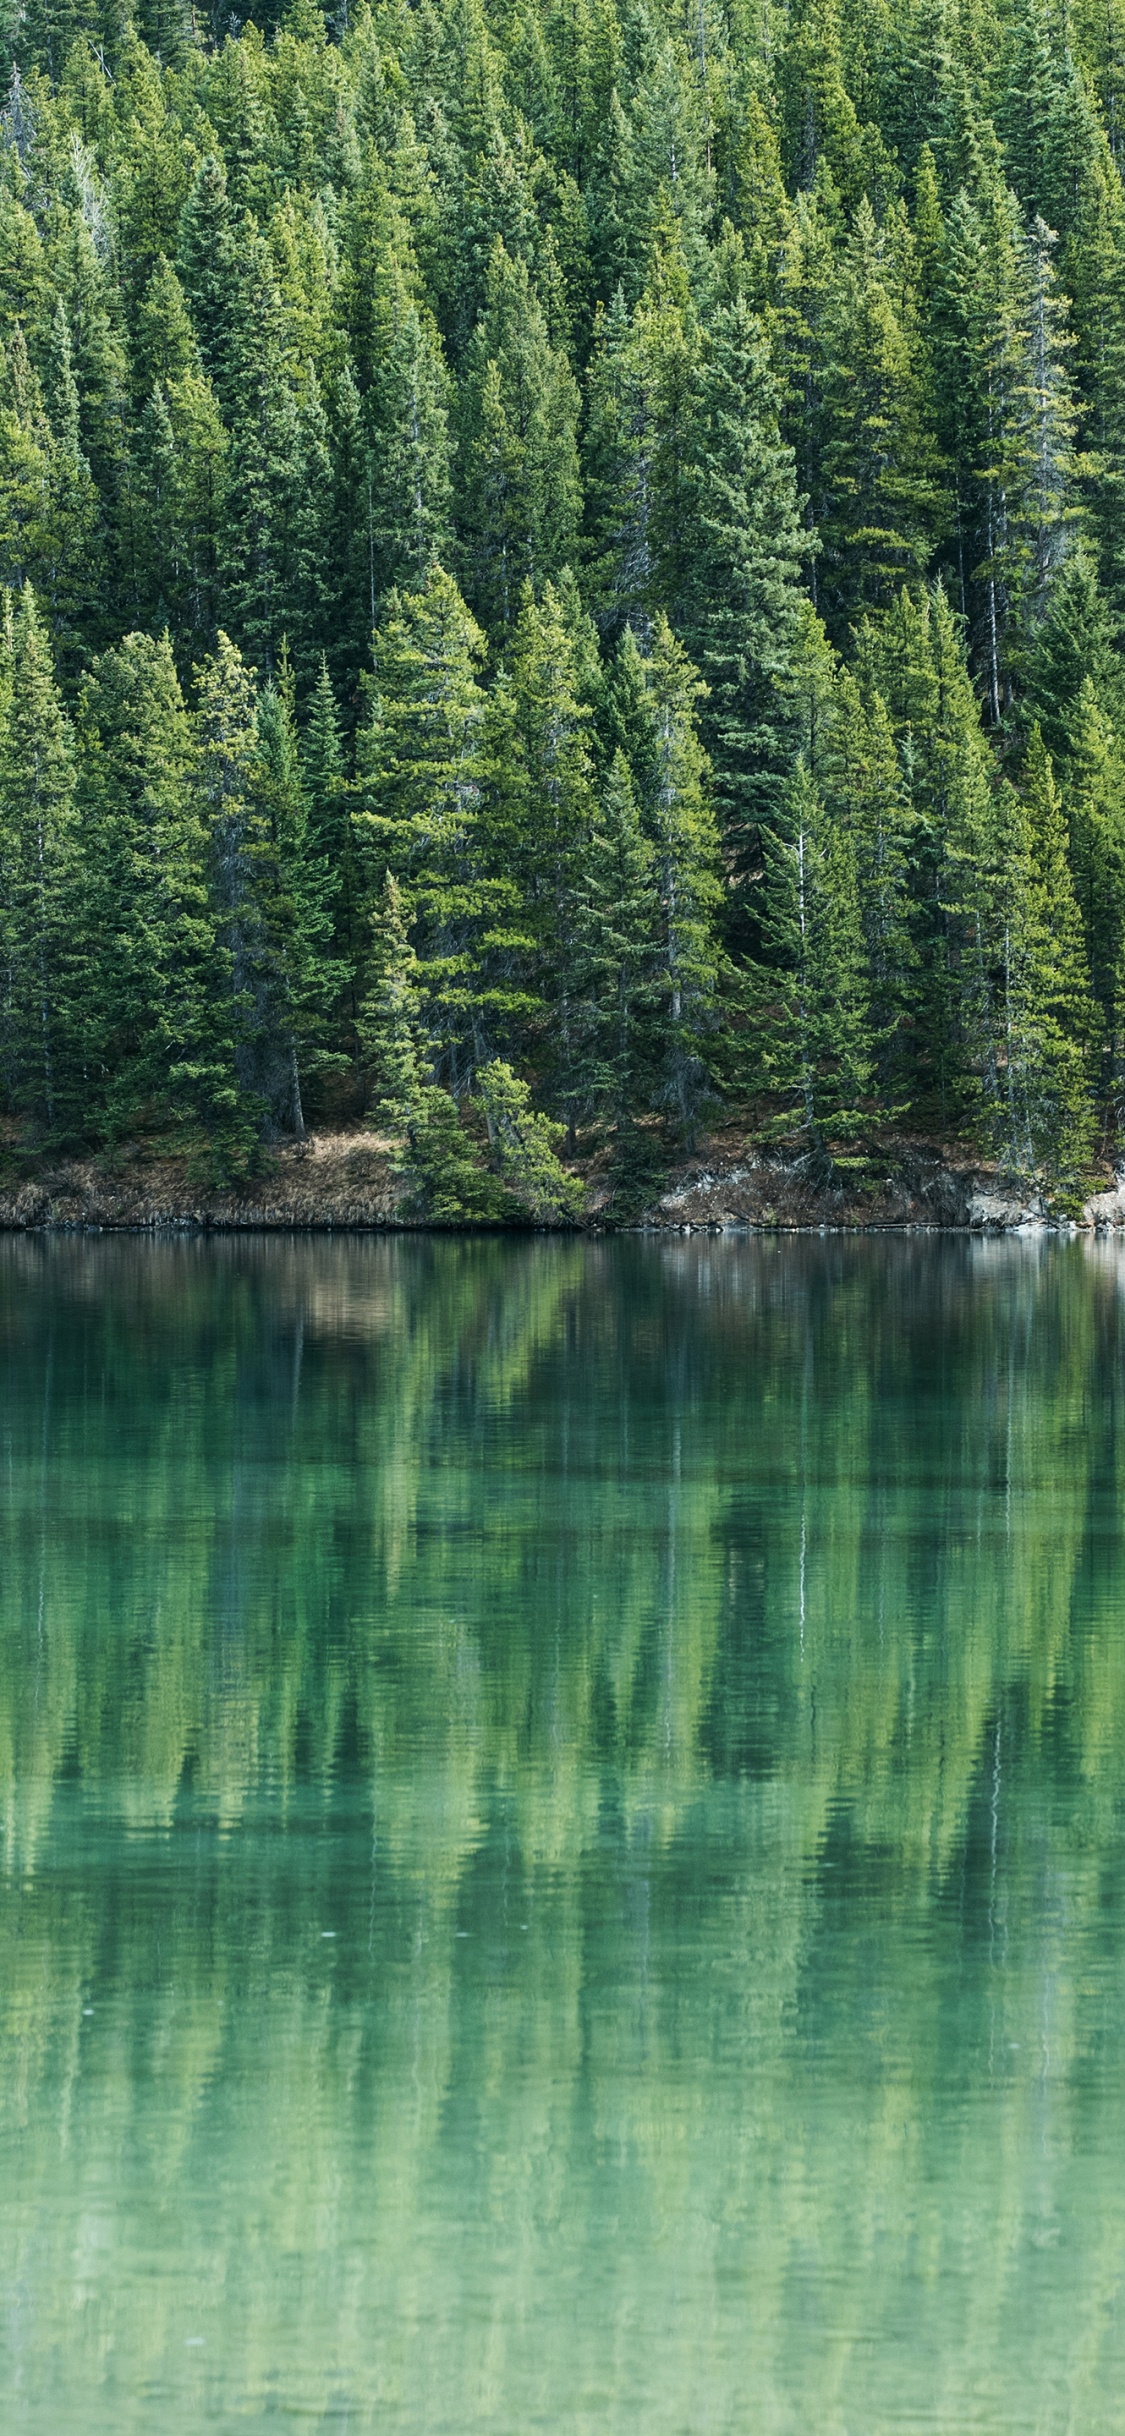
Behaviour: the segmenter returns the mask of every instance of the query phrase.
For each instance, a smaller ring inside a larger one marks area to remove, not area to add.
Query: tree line
[[[177,1147],[232,1177],[306,1125],[371,1120],[397,1143],[419,1208],[443,1217],[576,1212],[575,1154],[608,1164],[623,1201],[721,1113],[830,1174],[862,1169],[888,1126],[961,1135],[1065,1199],[1115,1143],[1125,1078],[1125,190],[1121,157],[1125,0],[961,0],[939,13],[913,0],[426,0],[324,14],[308,0],[245,21],[164,0],[32,0],[0,22],[7,98],[0,121],[0,1081],[9,1160],[64,1145]]]

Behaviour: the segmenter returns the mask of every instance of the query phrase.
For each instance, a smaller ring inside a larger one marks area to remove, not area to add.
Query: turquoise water
[[[186,2436],[213,2429],[677,2436],[1125,2430],[1125,1252],[1104,1243],[688,1239],[663,1241],[0,1242],[0,2426],[11,2436]]]

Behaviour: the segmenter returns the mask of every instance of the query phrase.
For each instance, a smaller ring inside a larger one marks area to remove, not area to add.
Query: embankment
[[[1095,1229],[1125,1228],[1125,1179],[1106,1176],[1076,1218],[1060,1222],[1037,1192],[1006,1177],[956,1145],[894,1138],[869,1155],[863,1177],[815,1174],[807,1162],[726,1133],[674,1168],[650,1206],[626,1217],[602,1176],[589,1176],[586,1226],[602,1229],[628,1224],[654,1230],[954,1229],[987,1232],[1037,1231],[1060,1223]],[[394,1172],[390,1143],[369,1132],[319,1135],[272,1151],[260,1174],[235,1190],[194,1181],[186,1162],[142,1154],[56,1160],[0,1185],[0,1230],[208,1231],[383,1229],[418,1224],[404,1214],[404,1188]]]

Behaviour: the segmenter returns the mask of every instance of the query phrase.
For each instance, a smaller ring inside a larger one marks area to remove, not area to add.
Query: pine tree
[[[1066,791],[1071,866],[1085,933],[1091,988],[1103,1022],[1111,1091],[1117,1092],[1125,1054],[1125,778],[1118,735],[1100,704],[1091,678],[1083,682],[1070,725]]]
[[[489,1053],[490,994],[486,969],[491,932],[510,902],[511,886],[490,874],[480,848],[484,702],[478,675],[485,643],[452,578],[435,565],[420,593],[391,596],[376,638],[370,717],[356,737],[360,809],[356,821],[357,843],[372,897],[390,868],[403,891],[419,956],[426,1023],[435,1042],[436,1068],[460,1095]]]
[[[380,596],[393,587],[420,588],[433,561],[448,561],[451,543],[452,452],[449,425],[450,384],[437,331],[425,307],[402,292],[393,325],[384,333],[384,345],[374,371],[370,395],[372,544]]]
[[[1042,730],[1043,743],[1054,761],[1062,767],[1070,747],[1070,733],[1080,693],[1087,679],[1108,711],[1115,707],[1121,684],[1120,669],[1114,645],[1112,623],[1091,551],[1081,540],[1069,552],[1051,588],[1044,617],[1036,632],[1028,659],[1025,683],[1026,702]]]
[[[229,465],[228,441],[210,385],[202,374],[189,370],[172,382],[156,384],[143,412],[137,455],[138,479],[145,512],[138,543],[138,588],[149,620],[154,627],[168,626],[185,670],[214,645],[221,606],[221,563]]]
[[[332,1014],[346,970],[333,955],[330,872],[318,849],[304,787],[296,719],[294,677],[283,638],[277,679],[259,692],[255,717],[258,753],[256,794],[265,816],[268,844],[265,868],[271,885],[268,903],[262,898],[269,924],[272,952],[292,1032],[295,1075],[289,1113],[290,1128],[299,1135],[304,1129],[304,1102],[310,1081],[340,1061],[332,1036]]]
[[[903,211],[892,212],[880,228],[865,196],[829,287],[821,337],[822,429],[820,447],[818,601],[832,631],[842,637],[858,611],[885,607],[904,581],[916,580],[926,571],[945,518],[938,483],[939,461],[931,414],[930,368],[923,345],[916,294],[913,240]]]
[[[227,606],[245,644],[268,675],[275,667],[283,633],[289,637],[299,675],[310,680],[327,636],[325,526],[329,494],[327,432],[318,383],[313,372],[298,386],[286,362],[280,300],[264,246],[256,242],[247,247],[232,346],[232,361],[237,365],[239,405],[232,432],[224,538],[223,582]]]
[[[514,881],[524,945],[520,955],[516,928],[503,941],[506,962],[519,955],[508,1017],[515,1019],[537,1001],[538,1050],[555,1104],[564,1108],[573,1129],[582,1092],[572,962],[576,909],[594,811],[594,767],[587,677],[593,645],[574,586],[546,584],[541,603],[526,586],[512,641],[510,678],[490,725],[489,827],[491,863]]]
[[[1090,986],[1085,935],[1070,864],[1070,845],[1065,809],[1042,732],[1037,722],[1032,727],[1023,773],[1022,789],[1027,806],[1030,856],[1041,895],[1041,912],[1054,964],[1052,1009],[1069,1037],[1089,1053],[1098,1040],[1099,1021]]]
[[[111,1140],[137,1129],[163,1131],[166,1125],[223,1138],[238,1121],[230,1015],[207,890],[206,843],[195,792],[191,733],[167,637],[159,642],[135,633],[100,658],[83,684],[80,705],[80,799],[94,957],[88,1030],[90,1059],[101,1085],[100,1125]]]
[[[979,961],[980,970],[970,997],[976,1024],[975,1050],[981,1131],[1003,1168],[1041,1178],[1073,1194],[1088,1175],[1094,1128],[1084,1050],[1059,1017],[1074,1010],[1074,976],[1060,959],[1058,939],[1050,933],[1026,804],[1006,782],[989,795],[987,827],[979,838],[965,901],[967,962]]]
[[[992,726],[1007,716],[1035,626],[1044,613],[1052,578],[1064,559],[1075,526],[1075,412],[1068,365],[1071,342],[1053,268],[1053,235],[1039,219],[1025,233],[1015,195],[994,181],[979,209],[961,194],[949,214],[941,316],[940,388],[948,403],[945,436],[956,484],[958,583],[984,673]]]
[[[364,407],[350,361],[346,359],[326,401],[329,465],[328,490],[321,527],[326,558],[323,576],[324,651],[339,701],[348,707],[349,723],[353,725],[361,675],[369,663],[371,637],[376,620],[380,570],[376,564],[375,517],[371,456]]]
[[[702,689],[697,674],[664,618],[657,617],[650,656],[642,658],[628,632],[623,643],[617,675],[618,722],[653,855],[658,907],[657,950],[661,995],[656,1093],[684,1138],[692,1138],[708,1084],[707,1037],[714,1015],[720,968],[716,921],[720,899],[718,835],[708,788],[709,770],[698,735],[697,708]]]
[[[358,1053],[358,980],[362,958],[360,884],[351,807],[348,796],[340,721],[326,658],[324,654],[311,695],[301,742],[301,769],[304,798],[307,805],[310,852],[323,874],[322,900],[327,922],[324,946],[336,969],[335,1013],[336,1036],[341,1048],[355,1060]]]
[[[73,737],[56,686],[48,636],[30,588],[25,586],[17,605],[12,636],[10,689],[0,742],[0,971],[4,990],[0,1034],[4,1098],[9,1113],[30,1122],[38,1135],[53,1139],[72,1136],[83,1127],[88,1111],[84,1037],[89,983],[85,960],[86,933],[75,797]]]
[[[863,138],[853,100],[848,92],[843,63],[840,12],[835,0],[799,0],[789,19],[781,68],[784,123],[790,172],[796,186],[811,190],[823,164],[850,200],[858,201],[863,186],[865,163]]]
[[[785,691],[799,617],[800,571],[807,543],[800,521],[791,451],[779,442],[776,394],[764,335],[738,289],[729,301],[720,303],[708,319],[693,470],[692,571],[684,638],[708,689],[701,711],[701,729],[709,754],[728,871],[742,890],[758,859],[760,827],[774,815],[792,749]]]
[[[477,1079],[480,1101],[488,1130],[495,1171],[502,1183],[536,1222],[577,1218],[584,1197],[579,1181],[567,1175],[556,1153],[565,1128],[532,1107],[529,1087],[503,1060],[492,1060],[482,1067]]]
[[[847,833],[831,820],[802,757],[788,788],[782,823],[767,835],[762,933],[769,961],[753,974],[750,1081],[782,1099],[782,1123],[799,1127],[815,1179],[821,1179],[855,1154],[851,1147],[862,1129],[873,1070],[870,1012],[854,851]]]
[[[916,952],[912,931],[911,881],[913,876],[916,821],[887,706],[876,684],[844,670],[837,680],[835,713],[827,753],[826,792],[836,820],[851,836],[863,936],[870,1025],[870,1046],[885,1108],[896,1110],[898,1091],[907,1089],[907,1029],[911,1018]],[[865,638],[859,638],[862,670]]]
[[[254,678],[229,638],[220,632],[216,653],[196,672],[199,702],[196,729],[198,799],[207,837],[210,895],[229,979],[234,1035],[234,1067],[246,1114],[266,1138],[303,1129],[291,976],[275,923],[280,877],[261,780]]]
[[[235,217],[228,198],[226,174],[220,159],[210,153],[200,162],[180,222],[177,266],[206,372],[224,406],[231,403],[231,353],[236,307],[238,251]]]
[[[71,220],[58,257],[57,272],[77,408],[75,443],[87,466],[98,501],[99,580],[86,627],[87,642],[106,633],[121,615],[128,618],[135,606],[135,523],[128,430],[129,376],[114,287],[108,265],[100,258],[84,213]],[[67,425],[67,451],[71,453],[69,414],[60,324],[58,349],[49,374],[48,409]],[[91,198],[91,210],[97,227],[97,203]]]
[[[392,871],[388,870],[372,910],[370,943],[366,964],[366,989],[358,1020],[360,1047],[369,1080],[372,1103],[379,1118],[395,1132],[407,1133],[417,1120],[420,1092],[424,1086],[426,1062],[418,959],[410,943],[401,890]]]
[[[489,631],[505,632],[515,623],[524,582],[539,585],[573,559],[580,499],[576,439],[579,394],[564,355],[551,344],[543,311],[524,262],[512,259],[498,238],[489,266],[485,310],[473,338],[465,381],[460,454],[461,511],[466,535],[471,601]]]
[[[668,38],[658,42],[651,64],[638,82],[630,114],[623,201],[626,230],[634,260],[643,261],[669,212],[677,221],[684,258],[693,261],[702,257],[712,206],[714,178],[710,155],[707,103],[696,68],[683,42]]]
[[[81,441],[79,396],[74,371],[70,326],[62,299],[58,299],[52,323],[47,365],[47,432],[42,503],[36,534],[38,547],[27,578],[33,574],[50,617],[54,647],[68,673],[73,671],[80,657],[83,639],[97,619],[97,607],[105,578],[104,525],[97,488]],[[28,427],[35,429],[34,393],[29,374],[23,386]]]
[[[597,1115],[607,1118],[620,1136],[648,1104],[648,1091],[657,1060],[656,1019],[661,1000],[659,957],[659,901],[656,890],[654,849],[643,831],[629,763],[618,746],[610,764],[587,847],[574,918],[574,1022],[584,1099]]]
[[[914,964],[911,986],[909,1093],[918,1116],[944,1127],[964,1121],[970,1104],[978,1104],[981,1043],[992,1039],[985,921],[977,891],[978,862],[989,833],[993,767],[967,662],[963,633],[941,586],[918,602],[905,593],[866,639],[866,675],[882,696],[896,741],[910,810]]]
[[[424,992],[419,961],[410,942],[404,902],[393,872],[388,871],[372,911],[365,993],[359,1014],[359,1038],[375,1113],[397,1141],[396,1166],[410,1187],[406,1211],[441,1223],[490,1222],[505,1214],[503,1189],[484,1165],[479,1145],[466,1130],[453,1093],[432,1080],[432,1045],[427,1041],[423,1013]]]

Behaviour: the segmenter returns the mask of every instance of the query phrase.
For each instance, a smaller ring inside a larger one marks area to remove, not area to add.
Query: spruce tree
[[[426,1022],[435,1041],[438,1070],[459,1095],[490,1051],[490,998],[487,969],[490,933],[510,902],[511,885],[491,874],[481,850],[484,700],[479,676],[484,640],[451,577],[435,565],[418,594],[391,594],[376,640],[369,717],[357,735],[358,810],[355,835],[371,901],[390,868],[403,891],[419,956]]]
[[[432,1079],[432,1046],[427,1040],[423,1015],[424,992],[419,961],[410,942],[404,903],[395,875],[389,870],[372,909],[365,991],[359,1014],[359,1039],[375,1116],[396,1141],[396,1167],[408,1184],[407,1212],[446,1223],[487,1222],[504,1215],[504,1195],[495,1177],[485,1169],[480,1146],[465,1129],[454,1095]]]
[[[262,780],[253,675],[228,637],[220,632],[216,651],[197,672],[196,775],[197,798],[206,831],[210,895],[227,972],[234,1040],[234,1066],[246,1120],[268,1140],[282,1133],[302,1133],[303,1123],[291,970],[276,920],[281,875]]]
[[[780,1123],[799,1131],[815,1182],[855,1159],[873,1076],[872,1031],[855,856],[850,836],[830,817],[802,756],[789,785],[780,823],[767,834],[762,935],[768,959],[752,976],[748,1081],[781,1100]]]
[[[231,354],[236,306],[238,250],[235,215],[229,201],[224,164],[213,154],[207,154],[199,165],[180,220],[177,266],[206,372],[224,405],[231,403]]]
[[[581,1184],[563,1169],[556,1151],[565,1129],[532,1106],[530,1088],[503,1060],[493,1059],[481,1068],[477,1080],[480,1103],[488,1130],[494,1173],[522,1207],[537,1222],[577,1218],[583,1199]]]
[[[657,1097],[684,1139],[692,1140],[708,1084],[708,1036],[714,1017],[721,962],[715,926],[721,897],[718,833],[709,790],[709,767],[698,735],[697,710],[702,687],[694,668],[663,617],[656,618],[650,655],[643,657],[627,632],[616,672],[615,724],[630,764],[646,835],[652,847],[658,907],[657,954],[661,998],[655,1083]]]
[[[576,437],[579,394],[564,354],[551,344],[543,309],[524,262],[512,259],[498,238],[489,266],[485,309],[473,338],[463,394],[459,484],[472,602],[488,630],[504,633],[514,626],[525,581],[538,585],[573,558],[580,499]]]
[[[222,1137],[237,1117],[231,1022],[207,885],[205,835],[193,783],[193,745],[169,643],[133,633],[99,659],[83,684],[79,712],[81,806],[93,950],[88,1038],[91,1064],[100,1081],[99,1124],[109,1139],[136,1131],[186,1130],[189,1138]]]
[[[492,864],[514,880],[524,947],[508,1012],[513,1021],[526,1009],[518,993],[521,979],[531,1001],[537,1001],[538,1049],[556,1106],[564,1107],[573,1128],[582,1094],[573,964],[576,909],[594,811],[594,769],[590,707],[586,681],[592,644],[574,585],[546,584],[541,603],[526,586],[512,642],[510,678],[490,725],[489,833]],[[514,929],[503,943],[506,963],[519,951]]]
[[[1116,1095],[1125,1066],[1125,777],[1118,734],[1101,706],[1092,679],[1084,679],[1070,724],[1066,779],[1066,803],[1074,884],[1084,927],[1092,991],[1102,1019],[1108,1062],[1107,1083]]]
[[[380,596],[393,587],[419,589],[433,561],[448,561],[451,544],[452,449],[449,425],[450,385],[438,333],[424,305],[400,291],[397,312],[375,367],[369,399],[372,498],[371,505],[373,554]]]
[[[351,806],[346,779],[341,724],[326,658],[323,654],[309,702],[301,742],[301,769],[304,798],[308,806],[309,848],[323,875],[322,901],[327,919],[326,947],[335,969],[335,1021],[338,1044],[353,1060],[357,1057],[358,981],[362,958],[360,881]]]
[[[0,1038],[5,1105],[10,1114],[29,1123],[41,1139],[73,1138],[90,1116],[86,1063],[86,1031],[90,1002],[86,913],[76,811],[73,736],[57,690],[47,630],[29,586],[24,587],[16,608],[12,634],[10,684],[0,743],[0,952],[3,998]]]
[[[1114,644],[1113,624],[1090,549],[1081,540],[1069,552],[1052,585],[1043,619],[1036,632],[1027,661],[1025,699],[1052,759],[1062,767],[1070,750],[1071,730],[1082,688],[1088,680],[1110,716],[1117,706],[1122,676]]]
[[[263,890],[263,909],[267,910],[272,950],[291,1025],[295,1073],[290,1114],[291,1129],[298,1134],[304,1130],[304,1103],[310,1082],[340,1061],[332,1033],[332,1017],[345,970],[333,955],[330,871],[318,848],[304,786],[296,719],[294,678],[284,640],[276,680],[261,689],[256,706],[257,761],[256,794],[267,824],[268,854],[263,865],[271,886],[268,901]]]
[[[760,827],[774,815],[791,756],[791,727],[784,693],[798,627],[801,564],[806,546],[796,494],[792,453],[779,439],[776,393],[765,338],[739,287],[709,317],[706,332],[693,469],[692,566],[684,638],[707,687],[699,719],[713,769],[713,792],[728,867],[741,891],[757,860]]]
[[[629,763],[619,746],[614,752],[596,810],[579,883],[574,922],[574,1017],[584,1101],[595,1115],[611,1123],[620,1138],[645,1109],[657,1059],[656,1019],[662,996],[659,960],[659,901],[656,888],[654,848],[643,830]]]
[[[912,928],[911,882],[914,877],[917,821],[887,707],[877,685],[844,670],[837,680],[835,711],[827,751],[826,792],[835,817],[851,838],[863,935],[870,1024],[870,1049],[885,1111],[897,1112],[900,1093],[908,1093],[908,1036],[916,971],[916,951]],[[861,637],[861,671],[865,640]]]

